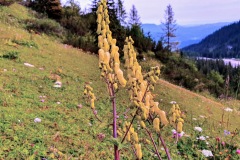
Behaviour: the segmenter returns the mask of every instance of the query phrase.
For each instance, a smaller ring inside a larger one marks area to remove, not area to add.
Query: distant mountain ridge
[[[199,43],[188,46],[182,49],[187,55],[192,56],[197,56],[213,58],[240,58],[240,21],[233,23],[225,26],[211,34],[205,38],[200,42]]]
[[[178,48],[182,48],[192,44],[198,43],[199,42],[208,35],[219,29],[224,26],[230,24],[230,22],[221,22],[219,23],[208,24],[198,25],[194,25],[184,26],[178,25],[177,27],[176,34],[177,36],[175,40],[180,42]],[[151,36],[155,41],[161,40],[159,39],[163,36],[163,32],[162,30],[163,26],[162,25],[150,24],[142,24],[142,27],[144,31],[145,34],[146,32],[146,35],[149,31]]]

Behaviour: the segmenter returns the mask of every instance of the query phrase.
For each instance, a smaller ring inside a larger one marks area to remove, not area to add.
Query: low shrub
[[[74,47],[80,48],[86,51],[89,51],[93,53],[96,53],[98,49],[96,44],[94,42],[93,38],[92,38],[89,36],[80,36],[75,34],[69,33],[68,33],[64,41],[64,43],[71,45]]]
[[[65,30],[60,24],[53,20],[47,19],[28,19],[24,22],[26,22],[26,27],[28,30],[32,30],[36,32],[43,33],[50,35],[55,36],[62,38],[65,34]]]
[[[38,49],[38,45],[34,42],[32,41],[18,40],[14,40],[16,39],[12,40],[12,42],[22,46],[25,46],[30,48],[33,47],[37,49]]]
[[[13,60],[18,58],[19,52],[17,51],[9,51],[2,56],[2,57],[8,59]]]

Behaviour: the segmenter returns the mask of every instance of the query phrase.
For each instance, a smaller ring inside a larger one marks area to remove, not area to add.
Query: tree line
[[[239,89],[240,85],[240,66],[234,67],[230,64],[232,63],[225,64],[223,60],[221,59],[195,59],[196,65],[199,71],[200,72],[207,76],[207,77],[214,82],[211,83],[215,82],[216,92],[218,96],[223,98],[232,97],[240,99]]]
[[[80,8],[80,4],[73,0],[69,0],[66,4],[62,6],[59,0],[29,0],[28,6],[37,11],[43,14],[45,14],[50,18],[54,19],[62,25],[67,31],[65,41],[65,43],[81,48],[88,51],[95,52],[97,51],[97,45],[96,43],[97,39],[96,30],[97,26],[96,19],[96,12],[98,4],[98,0],[92,0],[91,5],[88,12],[86,13]],[[134,39],[137,50],[140,54],[149,50],[154,50],[156,42],[154,42],[150,35],[145,35],[142,30],[141,25],[140,17],[135,6],[133,5],[130,11],[129,15],[127,15],[127,12],[124,7],[124,2],[121,0],[108,0],[107,4],[109,9],[109,17],[111,20],[110,26],[112,31],[112,37],[118,39],[118,46],[123,47],[125,37],[130,36]],[[130,19],[127,22],[127,17]]]
[[[87,51],[96,52],[97,48],[97,44],[96,43],[97,39],[96,32],[97,25],[96,20],[96,12],[98,5],[99,0],[92,0],[90,5],[89,12],[85,12],[80,8],[80,4],[73,0],[69,0],[66,4],[62,5],[60,0],[1,0],[0,5],[8,5],[14,2],[20,2],[36,11],[40,14],[44,15],[49,18],[56,20],[65,30],[64,35],[64,42],[75,47],[81,48]],[[171,39],[175,37],[176,26],[176,22],[174,19],[174,14],[171,5],[168,5],[165,14],[165,22],[163,22],[165,27],[163,29],[165,33],[160,37],[158,42],[155,42],[152,38],[150,33],[144,34],[143,30],[141,27],[141,21],[136,7],[133,5],[128,15],[125,9],[123,0],[108,0],[107,5],[109,9],[109,17],[111,20],[110,26],[112,30],[113,39],[114,38],[118,39],[117,45],[120,47],[123,47],[124,40],[126,36],[131,36],[135,42],[134,45],[141,57],[143,52],[152,51],[153,52],[166,50],[169,51],[176,48],[178,42],[172,42]],[[45,29],[38,29],[40,28],[45,28],[36,23],[36,27],[40,32]],[[34,31],[34,26],[30,28]]]

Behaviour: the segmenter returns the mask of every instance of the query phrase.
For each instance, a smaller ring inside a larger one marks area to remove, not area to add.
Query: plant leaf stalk
[[[159,134],[158,136],[162,144],[167,155],[168,160],[171,160],[170,154],[168,149],[165,143],[165,142],[162,137],[160,133]]]
[[[155,151],[157,155],[159,160],[163,160],[162,159],[160,155],[156,145],[152,136],[151,132],[146,128],[145,129],[149,136],[152,142],[155,149]]]
[[[127,130],[121,142],[122,143],[123,143],[131,127],[133,122],[137,115],[140,108],[139,106],[135,113],[131,121],[130,125],[129,125]],[[149,82],[144,93],[144,95],[142,99],[142,103],[144,100],[149,87]]]

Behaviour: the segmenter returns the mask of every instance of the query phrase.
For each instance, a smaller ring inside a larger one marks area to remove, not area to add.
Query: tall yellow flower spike
[[[173,114],[172,115],[170,118],[171,121],[170,121],[173,126],[176,126],[176,129],[178,133],[182,132],[183,128],[183,124],[184,122],[183,117],[182,117],[180,108],[178,104],[173,104],[171,109],[170,110],[169,114]]]
[[[115,74],[117,79],[111,79],[108,81],[114,84],[114,88],[117,89],[118,87],[116,83],[117,81],[115,80],[118,80],[119,84],[123,87],[125,87],[127,81],[125,79],[122,71],[120,68],[120,63],[118,50],[120,49],[116,46],[116,39],[112,39],[112,33],[109,28],[109,22],[110,24],[109,17],[106,3],[107,1],[106,0],[102,0],[99,4],[99,6],[97,12],[97,21],[98,25],[97,34],[99,34],[98,38],[99,56],[99,67],[101,70],[101,76],[108,79],[110,77],[109,74]],[[114,62],[119,64],[117,68],[116,70],[116,64],[115,66]]]
[[[86,99],[87,97],[90,101],[90,105],[91,109],[95,109],[95,105],[94,100],[95,102],[96,98],[93,92],[92,93],[93,89],[91,86],[87,85],[85,85],[84,88],[84,95],[86,95]]]

